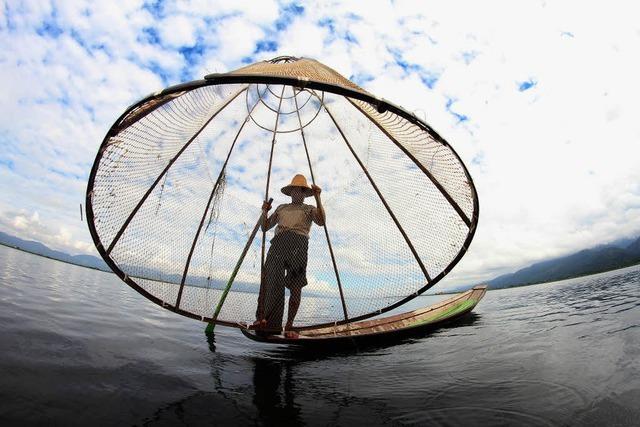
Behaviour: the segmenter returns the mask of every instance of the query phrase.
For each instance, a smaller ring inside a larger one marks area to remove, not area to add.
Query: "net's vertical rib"
[[[286,86],[283,84],[278,106],[273,133],[269,160],[267,177],[264,200],[267,201],[269,197],[269,190],[271,174],[273,155],[277,131],[284,92]],[[264,270],[265,256],[266,234],[267,230],[263,230],[261,245],[261,269],[260,280],[259,303],[263,303],[262,299],[264,291]],[[257,314],[263,315],[260,304],[257,310]]]
[[[220,172],[213,187],[208,200],[200,222],[187,258],[184,269],[176,302],[175,307],[179,308],[180,303],[192,256],[202,228],[206,218],[212,200],[216,190],[224,173],[234,147],[251,114],[260,101],[257,101],[253,106],[243,121],[234,138]]]
[[[338,269],[326,223],[326,211],[325,214],[325,219],[323,227],[327,242],[337,282],[342,305],[345,321],[348,321],[348,314],[342,286]],[[292,90],[294,95],[294,100],[302,139],[312,181],[315,186],[315,175],[314,175],[307,144],[298,106],[297,97],[295,93],[295,90],[292,86]]]
[[[175,162],[180,156],[200,134],[206,127],[220,112],[243,92],[249,87],[247,85],[236,93],[215,112],[203,125],[184,145],[169,162],[140,200],[122,225],[106,251],[106,254],[109,255],[127,227],[135,215],[159,182]]]
[[[407,234],[406,233],[388,204],[363,163],[352,147],[333,115],[324,102],[325,101],[320,100],[325,110],[328,114],[345,143],[360,166],[391,217],[409,247],[428,283],[432,281],[424,265]]]
[[[424,165],[420,162],[386,129],[382,125],[348,97],[345,97],[349,103],[355,107],[359,111],[369,120],[373,123],[406,155],[410,158],[431,181],[434,185],[451,205],[468,227],[471,227],[471,221],[458,204],[440,183],[435,178]]]

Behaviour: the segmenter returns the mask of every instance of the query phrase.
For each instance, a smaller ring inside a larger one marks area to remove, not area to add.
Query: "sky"
[[[211,73],[229,71],[250,63],[282,55],[312,57],[326,64],[372,93],[404,107],[425,120],[455,148],[472,175],[480,198],[480,223],[468,253],[443,283],[443,287],[479,282],[535,262],[640,233],[640,122],[635,115],[640,88],[640,26],[629,2],[462,1],[446,2],[356,2],[130,1],[99,2],[0,1],[0,198],[0,230],[74,254],[97,254],[80,212],[91,167],[105,133],[126,107],[152,92]]]

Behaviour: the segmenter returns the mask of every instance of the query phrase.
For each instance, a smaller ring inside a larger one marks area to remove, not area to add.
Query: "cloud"
[[[471,1],[455,7],[445,3],[425,5],[421,2],[381,2],[366,8],[355,2],[332,3],[165,1],[77,2],[6,3],[0,21],[0,79],[3,91],[0,101],[0,212],[5,231],[71,251],[91,251],[92,242],[78,212],[93,160],[106,131],[129,104],[167,85],[237,68],[245,63],[285,54],[313,57],[350,77],[373,93],[402,106],[422,117],[452,144],[470,170],[480,197],[481,212],[479,227],[468,254],[441,285],[445,287],[483,280],[530,263],[639,232],[640,127],[634,113],[640,88],[640,65],[635,59],[640,40],[633,13],[623,5],[576,3],[500,2],[500,15],[487,13],[484,5]],[[234,167],[247,172],[238,180],[256,184],[264,174],[254,166],[266,149],[240,145]],[[299,160],[293,160],[276,171],[273,182],[285,181]],[[614,24],[596,32],[591,24],[606,14]],[[246,204],[258,195],[243,195]],[[258,131],[252,137],[265,138]]]
[[[21,211],[8,211],[0,212],[0,229],[8,233],[19,235],[23,239],[45,242],[50,248],[63,251],[72,254],[97,254],[93,244],[84,240],[78,240],[74,239],[72,231],[67,227],[62,226],[58,228],[54,228],[41,220],[39,212],[35,211],[31,213],[21,209]]]
[[[179,15],[175,16],[170,16],[162,20],[158,26],[160,29],[160,39],[167,47],[178,48],[184,46],[193,46],[196,42],[196,31],[201,22],[192,18],[191,19],[183,15]]]

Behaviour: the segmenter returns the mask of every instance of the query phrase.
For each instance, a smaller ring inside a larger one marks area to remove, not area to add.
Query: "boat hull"
[[[245,328],[241,328],[242,333],[249,338],[256,341],[268,343],[313,347],[348,347],[368,345],[382,345],[405,338],[423,334],[453,321],[458,320],[471,312],[486,293],[486,286],[477,286],[470,290],[430,306],[409,312],[386,317],[347,324],[320,328],[299,330],[299,338],[288,338],[279,334],[267,334]]]

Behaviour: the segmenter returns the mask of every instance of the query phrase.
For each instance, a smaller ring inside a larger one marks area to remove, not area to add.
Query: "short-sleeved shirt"
[[[308,238],[311,226],[314,216],[316,216],[316,208],[313,206],[305,204],[283,204],[278,206],[274,213],[270,219],[269,223],[278,223],[275,232],[276,235],[284,231],[290,231]]]

